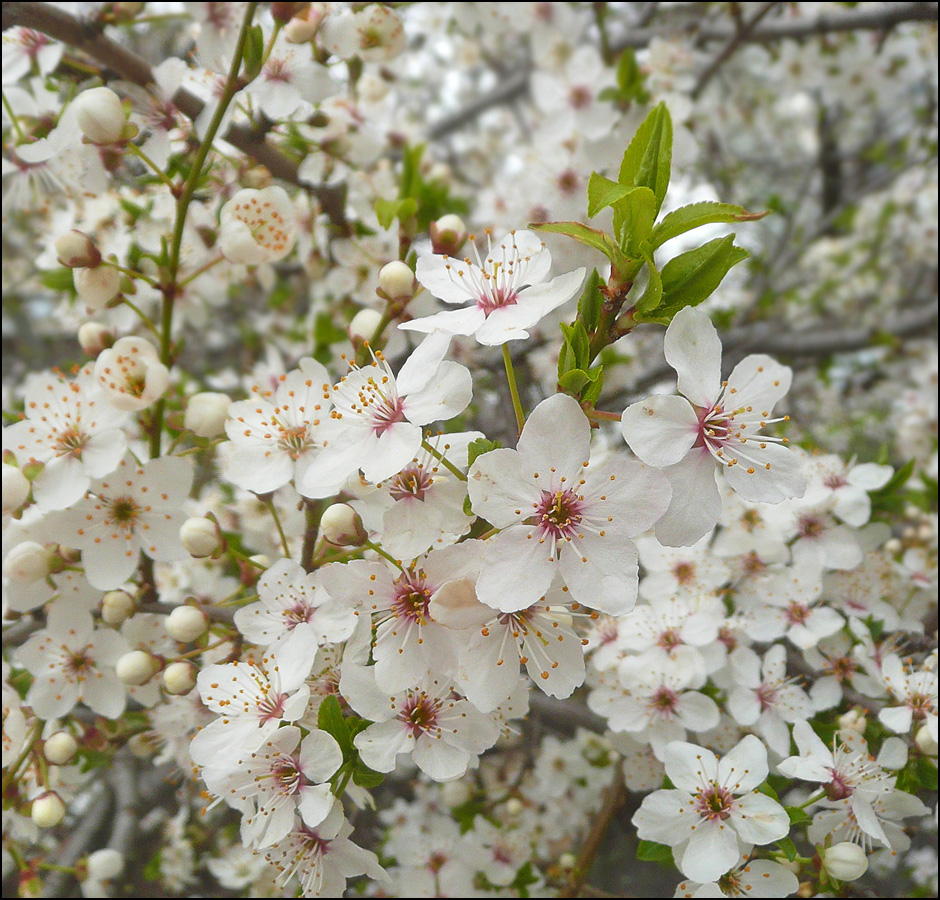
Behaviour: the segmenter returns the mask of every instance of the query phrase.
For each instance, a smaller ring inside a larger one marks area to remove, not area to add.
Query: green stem
[[[400,561],[396,559],[392,556],[379,545],[367,540],[363,545],[363,546],[371,549],[390,562],[397,568],[402,571],[403,571]]]
[[[468,477],[456,466],[451,462],[425,439],[422,439],[422,447],[440,462],[453,474],[459,479],[466,482]]]
[[[139,279],[144,281],[151,286],[157,286],[156,280],[144,274],[120,265],[112,260],[102,259],[100,264],[115,269],[133,279]]]
[[[153,320],[124,295],[120,301],[137,314],[143,323],[154,335],[159,340],[160,334]]]
[[[0,91],[0,97],[2,97],[2,104],[12,124],[18,139],[22,144],[26,139],[26,135],[6,96],[5,92]]]
[[[266,504],[270,511],[273,519],[275,523],[285,557],[290,558],[291,556],[289,544],[276,509],[273,499],[268,499]]]
[[[19,774],[19,770],[23,765],[33,751],[35,742],[40,737],[43,726],[43,721],[37,721],[33,726],[32,730],[26,741],[24,742],[23,749],[17,758],[7,769],[2,778],[2,793],[5,798],[7,790],[15,777]]]
[[[138,158],[149,167],[172,192],[176,187],[173,182],[159,166],[144,153],[140,147],[131,142],[126,145],[127,151]]]
[[[801,810],[822,799],[825,798],[826,794],[825,790],[820,790],[804,802],[796,807]]]
[[[189,284],[197,278],[224,260],[225,256],[220,255],[199,267],[180,281],[179,286],[183,287]]]
[[[517,424],[518,432],[521,433],[525,424],[525,416],[519,395],[513,366],[507,343],[503,343],[502,348],[503,360]]]

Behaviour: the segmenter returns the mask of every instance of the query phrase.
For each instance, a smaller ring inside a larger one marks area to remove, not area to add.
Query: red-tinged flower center
[[[283,718],[285,702],[287,698],[287,694],[277,694],[272,696],[268,695],[264,696],[258,703],[257,708],[257,714],[261,724],[264,724],[272,720],[279,720]]]
[[[791,601],[786,608],[785,614],[787,620],[791,625],[804,624],[811,617],[811,609],[807,606],[797,601]]]
[[[825,531],[825,525],[823,521],[817,517],[809,514],[800,517],[798,529],[799,536],[803,538],[814,538],[819,536]]]
[[[854,792],[854,788],[848,781],[843,774],[834,768],[829,768],[832,775],[832,781],[824,787],[827,798],[834,801],[843,800],[851,796]]]
[[[82,680],[90,674],[94,667],[94,661],[88,653],[88,647],[87,646],[81,650],[70,653],[66,659],[64,668],[67,677]]]
[[[662,686],[655,691],[647,705],[651,713],[659,716],[663,718],[671,718],[676,711],[679,697],[678,693],[674,690],[666,686]]]
[[[310,622],[314,615],[314,609],[302,601],[297,601],[292,606],[285,610],[282,617],[285,625],[289,630],[293,630],[297,625]]]
[[[847,479],[841,474],[834,473],[827,476],[824,480],[824,485],[831,490],[835,490],[848,485]]]
[[[411,572],[404,572],[395,581],[395,592],[391,605],[391,612],[396,618],[408,620],[420,625],[426,624],[430,618],[428,610],[428,606],[432,590],[427,584],[425,577],[419,573]]]
[[[657,642],[659,646],[668,652],[670,652],[682,644],[682,639],[678,631],[673,628],[668,628],[660,634]]]
[[[776,705],[778,697],[778,692],[775,686],[768,684],[762,684],[755,691],[756,695],[762,710],[770,709]]]
[[[115,525],[121,528],[132,528],[140,510],[133,498],[124,496],[107,501],[107,508],[105,524],[110,526]]]
[[[431,698],[422,692],[409,698],[403,707],[399,717],[406,725],[413,736],[417,738],[425,733],[436,729],[439,710],[438,704]]]
[[[403,398],[396,396],[390,396],[375,404],[371,412],[372,431],[377,437],[381,436],[395,424],[405,421],[404,406]]]
[[[842,681],[848,680],[858,669],[858,664],[853,660],[847,657],[843,656],[829,660],[825,667],[830,673]]]
[[[679,584],[685,585],[689,584],[694,580],[695,574],[695,568],[694,564],[687,561],[683,561],[676,564],[672,570],[674,576]]]
[[[517,293],[513,290],[494,286],[480,296],[477,302],[477,306],[484,311],[485,315],[489,316],[493,311],[507,306],[516,305],[517,301]]]
[[[701,817],[709,821],[724,821],[731,817],[735,802],[733,794],[725,788],[713,783],[701,791],[695,796],[694,807]]]
[[[537,525],[542,536],[549,536],[556,540],[569,540],[577,535],[577,530],[583,518],[584,506],[583,500],[571,489],[552,492],[542,490],[540,500],[536,506],[535,515],[526,521]]]
[[[573,86],[570,91],[568,99],[570,106],[575,109],[584,109],[590,106],[593,98],[592,92],[589,87],[583,85]]]
[[[399,473],[393,477],[389,490],[390,495],[394,500],[415,499],[422,501],[425,499],[425,493],[430,487],[433,482],[432,474],[419,464],[413,463],[407,466]]]
[[[719,630],[717,639],[730,651],[734,649],[738,646],[738,639],[736,634],[733,629],[727,626],[722,626]]]

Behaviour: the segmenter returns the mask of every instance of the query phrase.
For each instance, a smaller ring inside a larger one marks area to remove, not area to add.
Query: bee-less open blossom
[[[275,185],[260,190],[247,188],[239,191],[223,207],[220,214],[220,248],[224,256],[231,262],[251,265],[279,260],[286,256],[293,248],[297,235],[295,210],[284,188]]]

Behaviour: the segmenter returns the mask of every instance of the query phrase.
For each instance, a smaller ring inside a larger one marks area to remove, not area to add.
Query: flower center
[[[694,580],[695,568],[693,564],[689,562],[684,561],[677,564],[673,568],[673,574],[679,584],[686,585],[690,583]]]
[[[756,695],[763,711],[771,708],[776,705],[778,694],[776,687],[768,684],[762,684],[755,691]]]
[[[682,639],[678,631],[673,628],[669,628],[660,634],[657,642],[659,646],[668,652],[670,652],[682,644]]]
[[[396,618],[409,620],[419,625],[427,624],[430,618],[428,611],[428,606],[432,590],[427,586],[425,578],[419,574],[406,572],[399,576],[395,581],[396,589],[391,605],[391,611]]]
[[[788,622],[793,625],[800,624],[804,624],[810,618],[811,612],[810,608],[803,604],[796,601],[791,601],[787,606],[785,614]]]
[[[820,518],[810,515],[800,516],[798,532],[799,536],[803,538],[814,538],[820,536],[825,529],[825,525]]]
[[[293,795],[310,782],[300,770],[297,761],[291,756],[280,756],[272,767],[271,773],[278,787],[279,792],[286,795]]]
[[[415,738],[436,728],[437,717],[439,712],[437,702],[423,693],[410,698],[403,707],[399,717],[405,722],[409,730]]]
[[[120,526],[132,526],[140,510],[135,501],[129,497],[120,497],[110,501],[108,524],[116,524]]]
[[[405,420],[404,407],[404,401],[401,397],[396,396],[384,398],[372,409],[372,431],[377,436],[381,436],[395,424]]]
[[[84,448],[88,441],[88,436],[74,428],[69,428],[57,434],[53,446],[56,457],[69,456],[80,459]]]
[[[279,449],[288,454],[294,461],[316,446],[308,434],[306,425],[290,427],[282,426],[278,445]]]
[[[257,707],[260,723],[263,724],[275,719],[280,720],[283,716],[286,697],[285,693],[272,696],[267,695],[260,700]]]
[[[582,520],[584,504],[579,496],[571,489],[552,492],[542,490],[540,500],[536,506],[535,515],[526,521],[538,526],[542,535],[549,535],[555,540],[568,540],[577,535],[577,529]]]
[[[392,479],[389,491],[393,499],[397,501],[405,499],[415,499],[424,501],[426,492],[433,482],[431,474],[421,465],[413,463],[407,466]]]
[[[670,718],[675,713],[678,700],[678,694],[672,689],[663,685],[655,691],[648,703],[648,707],[651,713],[658,715],[663,718]]]
[[[725,821],[730,817],[734,808],[734,797],[727,789],[716,784],[712,784],[696,795],[694,806],[701,817],[709,821]]]

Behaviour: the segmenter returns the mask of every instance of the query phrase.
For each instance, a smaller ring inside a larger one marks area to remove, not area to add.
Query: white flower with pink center
[[[418,767],[434,781],[448,781],[461,777],[479,754],[493,745],[499,736],[499,726],[495,719],[478,711],[468,700],[454,696],[451,682],[433,678],[423,679],[418,685],[391,694],[377,683],[375,667],[345,666],[343,671],[339,689],[355,712],[375,723],[356,735],[354,742],[364,763],[379,772],[391,772],[396,766],[396,757],[402,753],[409,753]]]
[[[277,730],[255,751],[247,753],[233,764],[209,765],[202,769],[202,776],[211,792],[237,808],[243,808],[246,803],[251,811],[243,817],[241,834],[247,845],[254,848],[266,847],[286,837],[293,827],[296,812],[306,825],[313,828],[324,821],[333,808],[335,798],[327,782],[343,762],[342,751],[333,737],[324,731],[315,730],[302,739],[300,727],[288,725]]]
[[[406,361],[396,377],[383,357],[377,355],[368,366],[352,369],[332,390],[331,443],[298,484],[302,494],[309,484],[338,478],[345,479],[361,470],[368,481],[376,483],[391,477],[408,465],[418,453],[424,438],[423,425],[452,418],[464,410],[472,398],[472,380],[469,370],[455,362],[444,360],[450,340],[447,336],[431,336],[423,341]]]
[[[540,238],[531,231],[512,231],[494,248],[487,232],[487,256],[482,260],[475,246],[476,263],[469,258],[459,260],[443,255],[424,255],[416,263],[416,279],[433,295],[447,303],[470,305],[458,310],[447,311],[400,324],[403,329],[424,332],[440,331],[453,335],[474,335],[481,345],[498,345],[528,337],[528,329],[534,327],[542,317],[571,299],[581,286],[585,272],[584,268],[557,277],[546,283],[551,266],[551,255]]]
[[[219,717],[201,729],[191,742],[190,753],[193,761],[199,766],[218,765],[235,765],[241,755],[256,750],[284,723],[294,723],[304,714],[309,696],[309,688],[304,682],[310,668],[290,659],[283,665],[278,657],[267,656],[258,661],[252,660],[207,666],[199,672],[196,688],[205,705]]]
[[[899,734],[907,734],[915,723],[918,728],[925,726],[934,743],[938,743],[938,675],[927,663],[919,669],[907,669],[897,653],[885,656],[881,669],[882,678],[895,701],[900,701],[901,705],[888,707],[881,710],[878,717],[882,724]]]
[[[339,84],[332,79],[326,67],[313,60],[309,45],[293,45],[279,38],[267,58],[257,78],[248,85],[244,93],[253,99],[268,119],[273,121],[288,118],[304,108],[305,103],[316,104],[339,91]]]
[[[221,208],[219,246],[224,256],[231,262],[252,265],[280,260],[290,252],[296,241],[297,233],[295,208],[285,190],[279,186],[273,185],[260,190],[247,188],[240,190]]]
[[[758,737],[747,735],[720,760],[708,749],[689,743],[677,741],[667,745],[664,755],[665,770],[676,789],[657,791],[646,798],[633,819],[639,838],[665,844],[673,848],[677,865],[688,878],[701,882],[715,881],[738,863],[742,849],[752,845],[765,845],[781,839],[790,832],[789,818],[783,806],[755,789],[765,781],[769,771],[766,749]]]
[[[721,512],[721,498],[715,476],[721,468],[730,486],[747,500],[774,503],[803,495],[806,485],[799,458],[785,448],[786,439],[759,433],[763,427],[786,419],[772,417],[774,406],[790,389],[792,370],[763,355],[752,355],[739,362],[726,382],[721,380],[721,342],[708,316],[698,308],[688,307],[676,314],[665,335],[665,357],[677,372],[679,395],[657,395],[629,406],[622,415],[622,436],[640,460],[664,469],[673,487],[672,504],[657,526],[657,538],[669,546],[691,545],[714,527]]]
[[[116,589],[131,577],[138,563],[140,551],[155,560],[170,562],[189,558],[180,540],[179,531],[187,516],[182,507],[188,496],[193,476],[191,461],[178,457],[161,457],[138,466],[126,456],[111,475],[91,483],[88,494],[71,508],[52,515],[49,522],[55,525],[62,544],[81,550],[86,576],[91,585],[102,590]]]
[[[235,626],[249,641],[277,652],[279,661],[296,660],[298,666],[312,666],[318,647],[324,644],[344,641],[352,635],[357,623],[357,614],[332,598],[326,591],[318,574],[305,572],[299,563],[289,559],[281,559],[264,572],[257,585],[259,601],[237,610],[234,617]]]
[[[25,419],[6,428],[3,433],[3,447],[13,452],[21,466],[34,461],[43,462],[43,469],[32,481],[33,494],[41,510],[64,509],[83,497],[93,478],[105,476],[117,467],[126,449],[126,437],[121,428],[127,415],[117,410],[107,399],[94,380],[90,365],[82,369],[73,381],[58,375],[38,376],[28,382],[24,407]]]
[[[501,530],[486,542],[487,552],[476,590],[482,602],[506,613],[528,608],[545,596],[558,572],[576,602],[617,616],[630,612],[636,600],[638,580],[637,549],[631,540],[652,526],[669,505],[670,487],[661,472],[613,454],[600,463],[590,463],[590,426],[576,399],[559,393],[539,404],[527,420],[515,450],[498,449],[479,456],[470,468],[468,486],[474,512]]]
[[[94,363],[94,375],[111,403],[120,411],[138,411],[146,408],[163,396],[169,385],[169,369],[161,362],[155,346],[143,338],[131,336],[118,339],[113,346],[102,351]]]

